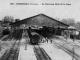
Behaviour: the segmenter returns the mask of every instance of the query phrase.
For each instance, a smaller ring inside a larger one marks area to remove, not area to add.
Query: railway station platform
[[[20,49],[19,53],[18,60],[36,60],[36,59],[32,46],[27,46],[27,49],[25,51],[25,46],[21,46]]]
[[[53,60],[72,60],[72,57],[62,50],[53,44],[47,43],[42,44],[41,46],[47,53],[51,58]]]
[[[18,60],[36,60],[36,59],[33,49],[32,45],[26,44],[25,43],[26,39],[24,37],[21,41],[20,49],[19,53]]]
[[[72,60],[73,57],[71,56],[61,49],[54,44],[51,44],[49,41],[48,43],[46,42],[42,43],[39,45],[39,46],[43,48],[52,60]],[[36,57],[33,47],[34,49],[33,45],[29,45],[29,44],[26,45],[25,42],[26,39],[22,38],[21,41],[20,49],[19,53],[18,60],[37,60],[37,57]],[[25,48],[25,46],[26,47],[26,51]],[[76,60],[75,58],[74,60]]]

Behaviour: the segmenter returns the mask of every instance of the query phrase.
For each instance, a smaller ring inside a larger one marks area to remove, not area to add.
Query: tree
[[[75,20],[70,18],[66,19],[63,19],[60,21],[71,26],[73,26],[79,29],[80,31],[80,22],[78,21],[79,22],[75,22]]]
[[[9,26],[9,24],[14,22],[14,18],[11,16],[5,16],[2,20],[4,26]]]
[[[79,29],[80,31],[80,22],[78,21],[75,25],[75,27]]]
[[[14,18],[11,16],[6,16],[1,20],[5,23],[13,23],[14,22]]]
[[[2,26],[2,20],[0,20],[0,26]]]
[[[15,19],[15,23],[16,22],[20,21],[20,19]]]
[[[69,25],[74,26],[75,26],[75,19],[71,18],[67,18],[69,19],[62,19],[61,22],[62,22]]]

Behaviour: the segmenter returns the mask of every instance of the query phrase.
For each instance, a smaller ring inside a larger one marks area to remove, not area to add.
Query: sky
[[[42,13],[46,15],[56,19],[59,20],[65,19],[68,18],[72,18],[76,20],[74,21],[80,21],[80,0],[0,0],[0,20],[2,20],[4,16],[8,16],[6,15],[11,16],[13,16],[15,20],[16,19],[19,18],[20,19],[24,19],[38,14]]]

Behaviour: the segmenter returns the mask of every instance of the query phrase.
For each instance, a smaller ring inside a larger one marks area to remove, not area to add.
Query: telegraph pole
[[[73,49],[72,47],[73,55],[72,60],[74,60],[74,44],[73,45]],[[75,34],[73,30],[73,43],[74,43],[74,39],[75,37],[74,36]]]
[[[26,38],[25,50],[27,50],[27,40]],[[26,23],[24,26],[24,31],[26,28]],[[26,33],[26,31],[23,32]]]
[[[74,60],[74,44],[72,50],[73,51],[73,55],[72,60]],[[73,43],[74,41],[74,36],[73,38]]]

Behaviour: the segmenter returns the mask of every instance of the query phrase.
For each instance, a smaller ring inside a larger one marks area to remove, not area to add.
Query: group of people
[[[51,42],[52,44],[52,40],[47,38],[46,36],[46,38],[41,38],[43,39],[40,41],[44,42],[48,42],[46,43]]]

